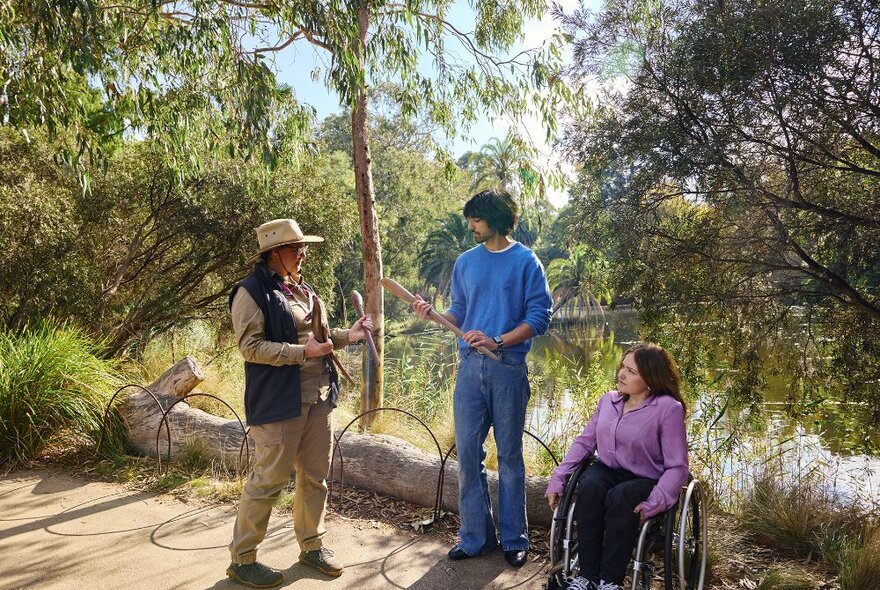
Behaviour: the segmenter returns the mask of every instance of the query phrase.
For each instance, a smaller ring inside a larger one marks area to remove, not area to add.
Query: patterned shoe
[[[566,590],[597,590],[596,584],[586,578],[578,576],[580,577],[573,578],[568,581],[568,585],[566,586]]]
[[[331,577],[339,577],[344,571],[343,565],[339,560],[334,557],[334,553],[330,549],[322,547],[321,549],[310,551],[302,551],[299,556],[299,562],[314,568]]]
[[[249,564],[238,564],[232,563],[226,571],[226,575],[233,580],[247,587],[260,589],[277,587],[283,583],[283,576],[281,572],[268,567],[262,564],[256,562]]]

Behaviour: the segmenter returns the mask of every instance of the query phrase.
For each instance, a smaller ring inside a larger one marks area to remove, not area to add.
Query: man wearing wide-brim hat
[[[249,587],[270,588],[283,583],[283,573],[257,562],[257,547],[265,536],[271,509],[295,469],[296,479],[293,509],[294,530],[301,549],[298,561],[333,577],[343,574],[343,566],[322,543],[327,494],[326,480],[329,469],[332,445],[331,413],[338,399],[338,377],[327,356],[335,349],[362,339],[373,324],[366,316],[360,318],[347,330],[330,330],[325,324],[322,328],[330,338],[315,337],[312,321],[315,313],[326,319],[325,307],[310,285],[304,282],[301,271],[309,245],[323,242],[323,238],[304,234],[293,219],[276,219],[256,228],[259,250],[250,260],[256,261],[253,271],[232,290],[229,299],[234,329],[240,351],[245,361],[245,409],[251,437],[256,445],[255,462],[243,489],[230,548],[232,562],[226,572],[229,577]]]

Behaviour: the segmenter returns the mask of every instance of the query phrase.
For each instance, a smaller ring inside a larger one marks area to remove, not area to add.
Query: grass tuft
[[[100,358],[101,346],[72,325],[46,322],[27,327],[22,332],[7,332],[0,334],[0,464],[31,461],[54,442],[96,443],[100,434],[105,405],[121,381],[117,375],[115,363]],[[117,415],[112,411],[102,448],[107,449],[120,442],[121,424]]]
[[[880,586],[880,524],[875,522],[866,526],[862,534],[857,536],[851,537],[844,542],[842,550],[839,554],[837,565],[839,573],[840,590],[878,590]]]
[[[754,483],[753,487],[746,496],[740,511],[740,517],[744,528],[757,535],[760,540],[781,550],[801,556],[817,555],[820,551],[820,540],[819,531],[828,530],[832,523],[832,510],[828,501],[811,486],[798,484],[785,485],[781,478],[768,473]]]
[[[785,568],[773,568],[765,573],[755,590],[815,590],[816,584],[806,573],[800,570]]]

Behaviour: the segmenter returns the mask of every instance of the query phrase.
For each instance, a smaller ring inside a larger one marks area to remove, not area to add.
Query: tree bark
[[[440,463],[440,459],[436,453],[427,453],[394,436],[356,433],[349,431],[340,440],[339,447],[343,458],[341,462],[339,452],[334,451],[333,479],[335,487],[341,482],[346,486],[354,486],[372,491],[382,495],[402,499],[422,506],[433,507],[435,499]],[[530,524],[550,527],[552,515],[544,494],[548,481],[548,477],[526,476],[527,513]],[[450,458],[446,464],[441,508],[446,511],[458,513],[458,462]],[[489,470],[488,475],[492,498],[494,513],[498,517],[497,502],[498,477],[497,472]],[[337,487],[334,492],[334,499],[339,492]]]
[[[352,133],[356,191],[361,229],[364,275],[364,292],[366,312],[372,319],[374,327],[374,338],[378,354],[371,369],[365,371],[364,392],[361,411],[381,407],[383,402],[384,328],[384,298],[380,281],[383,276],[378,218],[376,212],[367,122],[368,110],[368,98],[365,80],[357,90],[355,106],[352,111]],[[358,10],[359,41],[355,51],[361,71],[365,71],[364,55],[369,24],[369,8],[363,7]],[[365,417],[363,425],[368,427],[375,414]]]
[[[182,397],[190,392],[200,383],[204,380],[204,375],[196,360],[190,356],[186,356],[169,369],[147,388],[152,391],[176,397]]]

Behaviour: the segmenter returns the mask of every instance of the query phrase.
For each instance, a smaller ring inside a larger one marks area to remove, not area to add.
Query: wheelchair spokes
[[[631,575],[622,586],[628,590],[703,590],[706,566],[707,534],[707,522],[705,506],[699,481],[692,480],[684,490],[678,503],[662,515],[648,521],[641,529],[636,547]],[[559,505],[554,513],[550,534],[550,552],[551,564],[547,589],[566,588],[568,579],[579,575],[577,544],[577,528],[574,520],[575,486],[567,486]]]

